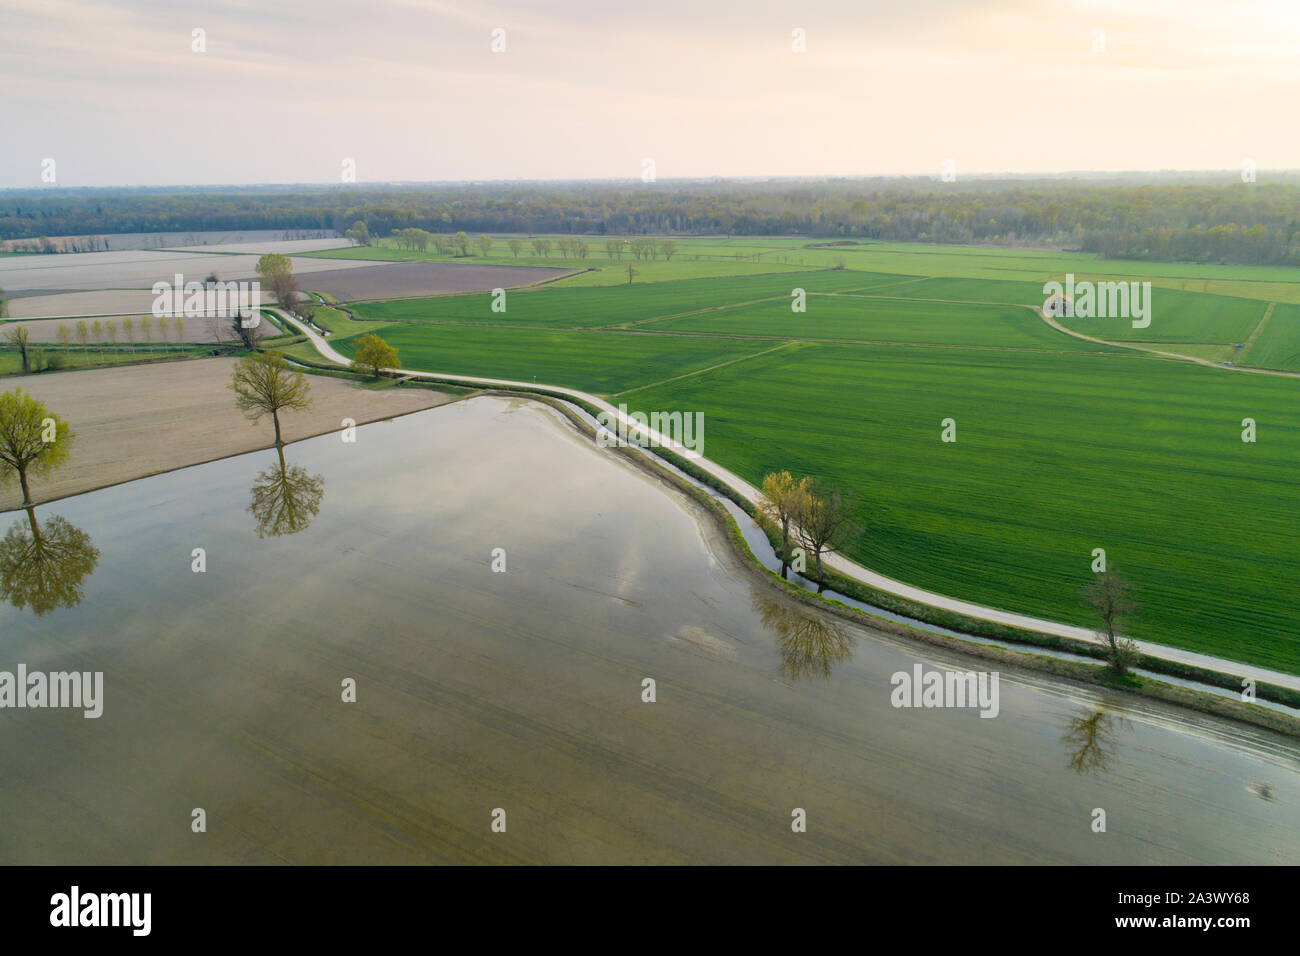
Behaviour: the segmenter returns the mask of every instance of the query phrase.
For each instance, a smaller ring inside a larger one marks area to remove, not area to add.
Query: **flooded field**
[[[103,671],[102,717],[67,709],[0,709],[0,862],[17,863],[829,862],[834,863],[1294,863],[1300,859],[1300,763],[1292,740],[1031,675],[1002,674],[996,718],[969,708],[895,708],[893,675],[948,667],[983,671],[981,661],[901,642],[788,603],[737,563],[693,503],[578,436],[552,411],[532,404],[480,398],[361,428],[353,445],[334,435],[204,465],[5,515],[0,576],[0,671]],[[207,832],[192,832],[195,809],[203,809]],[[796,809],[806,813],[806,832],[791,831]],[[1106,832],[1093,832],[1094,811],[1105,810]]]

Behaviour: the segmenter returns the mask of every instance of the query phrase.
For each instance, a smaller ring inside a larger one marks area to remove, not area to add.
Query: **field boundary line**
[[[1086,335],[1070,329],[1062,325],[1039,308],[1032,306],[1025,306],[1033,311],[1049,326],[1065,334],[1082,340],[1141,352],[1163,358],[1187,362],[1222,371],[1232,371],[1290,378],[1300,378],[1300,372],[1269,369],[1238,365],[1229,365],[1179,353],[1165,351],[1137,344],[1108,340]]]
[[[1277,302],[1270,302],[1259,322],[1243,343],[1239,353],[1235,358],[1239,361],[1245,361],[1265,328],[1270,323]]]
[[[908,278],[884,283],[883,285],[873,287],[869,286],[859,289],[842,290],[844,292],[820,293],[815,294],[840,295],[852,295],[870,291],[876,291],[894,286],[905,285],[910,283],[930,280],[937,276],[915,276]]]
[[[784,300],[789,297],[782,294],[761,299],[732,303],[692,310],[686,312],[654,316],[644,319],[621,323],[614,323],[606,326],[596,327],[601,329],[620,328],[627,329],[631,327],[653,322],[685,317],[746,306]]]
[[[865,294],[861,293],[811,292],[810,295],[849,297],[906,301],[933,302],[960,305],[983,305],[1022,308],[1037,308],[1033,305],[1028,306],[1022,303],[1016,303],[976,300],[957,300],[922,297]]]
[[[697,370],[656,382],[615,393],[611,396],[617,398],[625,396],[634,392],[680,380],[702,374],[731,365],[788,348],[798,343],[794,341],[786,341],[772,348],[753,353]]]

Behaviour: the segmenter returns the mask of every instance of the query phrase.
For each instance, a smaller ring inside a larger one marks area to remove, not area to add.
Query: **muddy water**
[[[687,500],[581,439],[549,409],[483,398],[361,428],[353,445],[334,435],[257,453],[95,492],[1,519],[16,525],[9,549],[37,534],[92,548],[75,560],[48,547],[42,576],[13,570],[0,609],[0,669],[103,671],[103,717],[88,720],[75,710],[0,709],[0,862],[91,863],[603,862],[1294,863],[1300,860],[1300,761],[1292,742],[1155,705],[1133,704],[1031,675],[1001,674],[998,716],[986,720],[975,710],[893,708],[891,675],[914,666],[982,669],[983,664],[823,618],[783,601],[739,566]],[[206,811],[206,833],[191,832],[193,809]],[[794,808],[806,811],[807,832],[791,832]],[[1092,832],[1094,808],[1106,811],[1106,833]],[[493,548],[505,549],[505,573],[493,572]],[[341,700],[344,680],[356,681],[356,702]],[[643,679],[654,679],[655,703],[643,702]],[[192,571],[195,549],[204,548],[206,572]],[[492,832],[495,809],[504,810],[505,832]]]

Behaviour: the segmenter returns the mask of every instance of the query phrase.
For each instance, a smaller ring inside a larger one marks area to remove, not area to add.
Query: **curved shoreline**
[[[725,486],[724,491],[739,504],[754,507],[762,500],[759,491],[729,470],[649,428],[629,419],[613,406],[598,397],[568,387],[458,374],[405,369],[389,369],[393,374],[436,382],[508,389],[546,395],[596,408],[632,432],[646,437],[659,453],[664,450],[686,460]],[[990,624],[1098,646],[1105,640],[1097,631],[987,607],[931,592],[886,577],[835,553],[828,553],[823,560],[826,567],[872,589],[892,594],[905,600]],[[1156,643],[1138,641],[1138,648],[1144,656],[1177,665],[1233,676],[1239,681],[1244,678],[1300,692],[1300,676]],[[348,367],[352,362],[332,348],[320,334],[294,318],[274,310],[308,337],[318,353],[336,366]]]
[[[733,556],[753,581],[772,587],[788,599],[877,632],[995,662],[1024,671],[1046,674],[1072,683],[1169,704],[1293,737],[1300,737],[1300,715],[1255,706],[1213,694],[1206,690],[1179,686],[1148,678],[1140,687],[1116,683],[1105,666],[1033,653],[1032,646],[1019,650],[954,637],[884,618],[821,595],[780,577],[764,565],[747,542],[734,517],[716,497],[676,473],[646,449],[610,448],[653,480],[660,481],[694,501],[714,519],[715,529],[728,541]],[[556,410],[584,437],[595,440],[596,430],[569,401],[535,393],[526,397]],[[484,390],[481,395],[519,398],[518,391]]]

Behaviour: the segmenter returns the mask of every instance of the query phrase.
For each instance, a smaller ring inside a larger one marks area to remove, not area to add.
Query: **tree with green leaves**
[[[370,234],[366,222],[361,220],[355,221],[352,227],[346,231],[345,236],[358,245],[364,246],[370,244]]]
[[[297,281],[293,274],[293,268],[290,258],[281,254],[263,254],[258,260],[256,270],[261,285],[271,291],[277,302],[285,305],[297,288]]]
[[[49,474],[67,461],[74,436],[67,422],[49,410],[39,400],[19,388],[0,394],[0,481],[8,480],[16,473],[22,490],[24,507],[32,505],[28,476]]]
[[[468,235],[463,231],[458,231],[454,237],[454,243],[460,250],[460,255],[464,256],[468,255],[468,249],[470,241]]]
[[[312,406],[311,388],[306,376],[290,367],[284,357],[276,353],[265,353],[241,358],[235,363],[230,386],[236,396],[236,405],[255,423],[268,413],[272,416],[275,430],[275,446],[282,445],[281,429],[278,415],[283,411],[307,410]]]
[[[368,373],[377,379],[384,368],[398,368],[399,362],[397,350],[377,335],[367,333],[356,340],[355,353],[352,365],[353,370]]]
[[[482,256],[488,257],[494,245],[494,240],[489,236],[485,234],[479,236],[476,241]]]
[[[780,550],[781,562],[781,577],[786,579],[789,565],[791,525],[804,507],[804,500],[809,492],[810,479],[806,477],[797,481],[785,470],[765,475],[762,484],[762,502],[759,510],[780,529],[782,538]]]
[[[523,243],[518,237],[512,237],[506,242],[514,257],[518,257],[523,247]]]
[[[251,502],[248,510],[256,520],[257,533],[260,538],[290,535],[305,529],[319,512],[324,488],[324,476],[311,474],[300,466],[287,466],[282,447],[278,446],[279,464],[261,472],[251,489]]]
[[[95,570],[100,554],[87,534],[58,515],[46,518],[43,528],[37,521],[34,508],[27,506],[27,527],[20,520],[11,526],[0,542],[0,598],[20,610],[29,607],[39,618],[59,607],[74,607],[83,599],[82,581]]]

